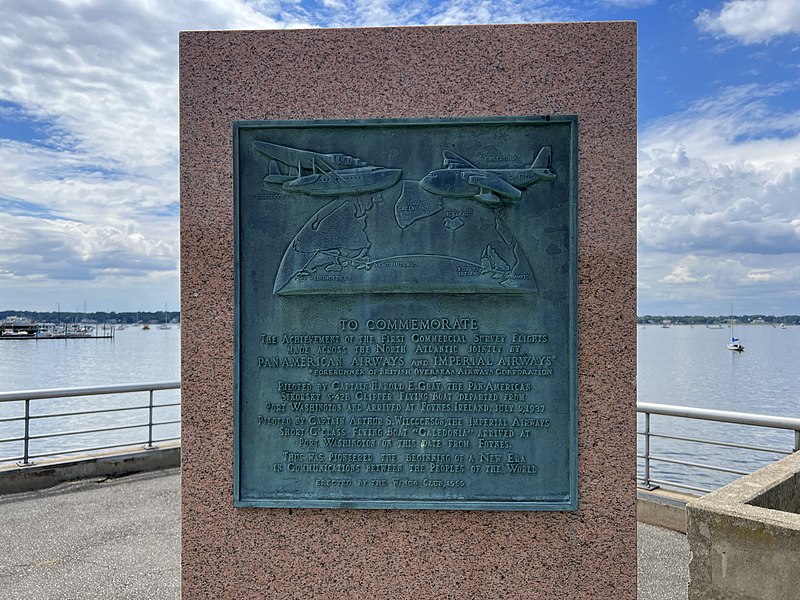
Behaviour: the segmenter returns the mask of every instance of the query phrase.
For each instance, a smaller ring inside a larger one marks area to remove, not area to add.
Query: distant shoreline
[[[752,315],[717,315],[713,316],[683,315],[651,315],[637,316],[637,324],[644,325],[660,325],[664,324],[675,325],[713,325],[733,323],[740,325],[800,325],[800,315],[772,315],[754,314]]]
[[[0,322],[9,317],[21,317],[39,323],[73,323],[127,325],[140,324],[176,323],[180,323],[180,311],[124,311],[120,312],[110,311],[82,312],[54,311],[2,310],[0,314]]]

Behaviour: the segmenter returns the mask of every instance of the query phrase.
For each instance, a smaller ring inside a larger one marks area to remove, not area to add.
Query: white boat
[[[743,352],[745,349],[744,345],[740,343],[738,338],[732,337],[731,342],[726,345],[727,349],[737,352]]]
[[[13,316],[9,316],[0,322],[0,337],[5,338],[14,338],[18,339],[27,338],[32,338],[36,337],[38,326],[31,320],[23,317]]]
[[[93,336],[92,330],[92,326],[84,324],[72,324],[67,326],[64,332],[64,336],[68,338],[88,338]]]
[[[28,333],[23,330],[18,330],[11,328],[13,329],[3,329],[1,335],[4,337],[27,337]]]
[[[734,336],[733,329],[733,317],[732,304],[731,307],[731,317],[729,325],[731,332],[731,341],[726,346],[728,350],[736,352],[743,352],[745,349],[744,345]]]

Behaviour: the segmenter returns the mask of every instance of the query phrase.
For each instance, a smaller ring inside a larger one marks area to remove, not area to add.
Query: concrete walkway
[[[688,596],[688,576],[689,548],[686,536],[680,533],[646,524],[639,523],[637,528],[638,540],[638,567],[637,594],[638,600],[686,600]]]
[[[126,599],[172,599],[180,596],[180,538],[179,469],[171,469],[101,481],[97,479],[60,485],[46,490],[0,497],[0,598],[53,600]]]
[[[0,598],[49,600],[138,599],[178,599],[180,594],[180,513],[179,498],[180,476],[177,468],[114,479],[93,480],[61,485],[47,490],[0,497]],[[639,550],[639,600],[683,600],[687,598],[686,585],[689,550],[685,535],[640,523],[638,530]]]

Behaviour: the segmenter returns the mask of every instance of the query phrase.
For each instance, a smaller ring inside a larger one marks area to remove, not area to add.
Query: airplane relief
[[[420,181],[420,186],[430,193],[450,197],[473,197],[478,201],[487,205],[495,205],[505,201],[515,201],[521,198],[523,189],[541,181],[554,181],[556,176],[551,167],[551,147],[545,146],[539,152],[535,160],[529,168],[510,169],[483,169],[478,167],[451,151],[443,151],[444,168],[432,171]]]
[[[268,160],[262,187],[297,199],[314,198],[326,201],[298,232],[284,253],[272,292],[279,295],[314,294],[391,293],[537,293],[535,274],[501,209],[522,200],[531,185],[556,181],[550,146],[542,146],[530,166],[500,168],[497,160],[489,161],[493,166],[482,168],[450,150],[442,151],[442,168],[433,168],[419,179],[403,178],[404,168],[373,165],[362,159],[339,152],[317,152],[260,140],[252,142],[254,149]]]
[[[355,195],[376,192],[392,186],[401,178],[402,170],[369,165],[360,159],[339,153],[325,154],[291,148],[257,140],[254,145],[258,151],[270,157],[269,173],[263,180],[268,184],[279,184],[286,193],[300,193],[316,196],[330,196]],[[284,175],[278,162],[283,163],[289,171],[296,169],[296,175]]]

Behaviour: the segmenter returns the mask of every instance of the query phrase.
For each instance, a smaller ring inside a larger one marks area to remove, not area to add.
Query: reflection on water
[[[0,340],[0,362],[3,366],[3,374],[0,378],[0,391],[6,391],[172,381],[180,380],[180,329],[174,328],[170,330],[128,328],[117,332],[113,339],[21,340]],[[148,409],[140,409],[101,415],[78,415],[31,421],[30,432],[32,436],[48,433],[104,428],[147,423]],[[58,413],[128,407],[147,407],[149,400],[148,392],[139,393],[40,400],[31,402],[31,416]],[[100,447],[115,444],[135,444],[148,439],[147,426],[131,430],[88,434],[31,441],[30,453],[60,452],[79,447]],[[154,409],[154,422],[180,420],[179,406]],[[24,415],[24,404],[20,402],[0,404],[0,419]],[[0,439],[19,437],[23,432],[23,423],[0,423]],[[179,390],[155,391],[154,404],[175,403],[180,399]],[[156,426],[153,432],[154,439],[179,436],[179,424]],[[22,455],[22,442],[0,443],[0,458]]]
[[[799,357],[800,327],[782,329],[765,326],[736,326],[736,334],[747,349],[742,353],[732,352],[725,347],[731,335],[729,329],[710,329],[698,326],[648,327],[638,329],[638,401],[740,412],[792,417],[800,417],[800,376],[796,367]],[[773,447],[791,451],[794,438],[792,432],[667,417],[651,416],[651,430],[656,433],[685,437],[698,437],[761,447]],[[781,457],[775,454],[711,446],[673,440],[652,439],[650,453],[664,457],[722,466],[736,470],[753,471]],[[715,488],[734,480],[738,475],[699,470],[666,463],[652,462],[650,477],[707,488]],[[639,431],[644,429],[644,417],[639,415]],[[638,470],[643,471],[643,462],[640,458]],[[638,452],[643,453],[641,435]]]

